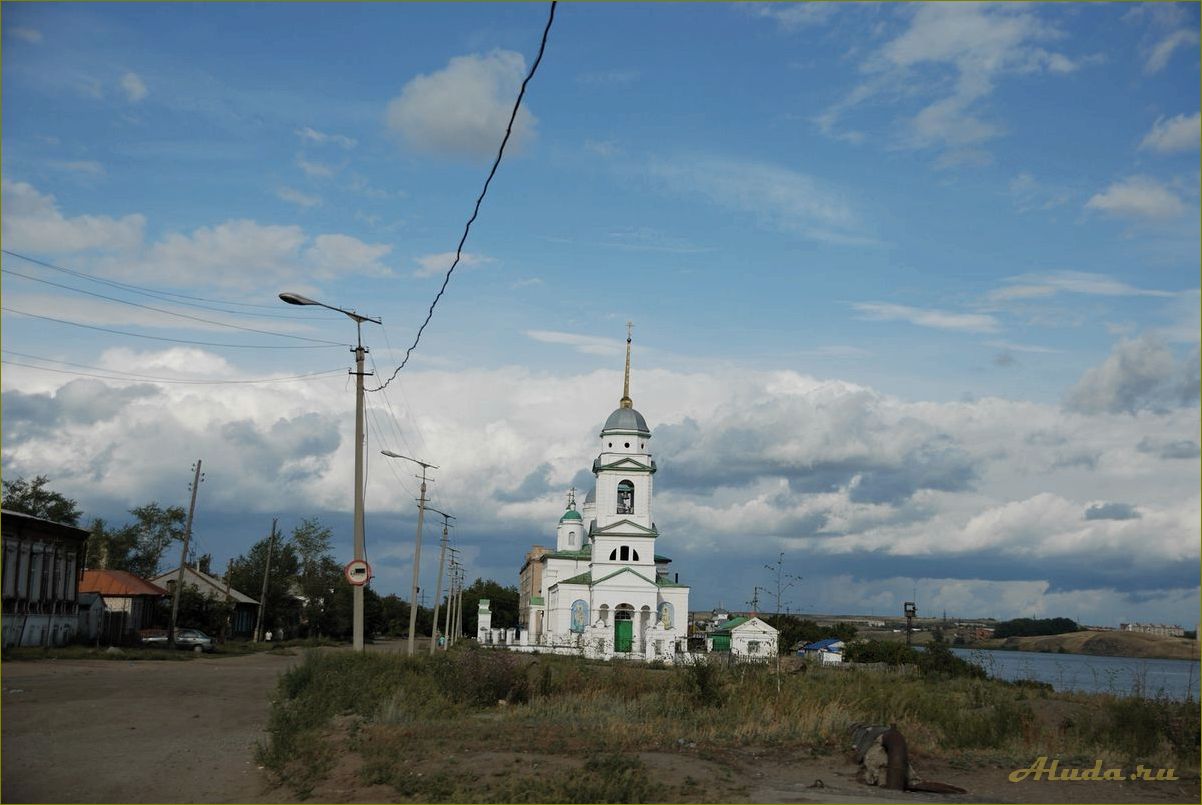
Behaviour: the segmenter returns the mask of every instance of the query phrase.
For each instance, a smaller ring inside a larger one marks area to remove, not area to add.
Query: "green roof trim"
[[[677,588],[689,588],[689,585],[669,581],[665,578],[656,578],[656,584],[658,587]]]
[[[574,509],[567,509],[561,517],[561,522],[567,520],[582,520],[581,514]]]
[[[568,584],[587,585],[591,584],[591,572],[586,572],[568,579],[562,580],[556,583],[557,585],[564,584]]]
[[[544,554],[542,559],[550,558],[563,559],[586,560],[591,559],[591,547],[573,551],[555,551]]]
[[[543,596],[532,596],[530,600],[530,604],[534,606],[543,606],[545,603]]]
[[[654,584],[651,580],[628,567],[624,567],[616,571],[593,582],[593,586],[623,573],[630,573],[647,582]]]
[[[599,534],[603,535],[612,532],[621,532],[623,526],[626,525],[642,535],[653,536],[659,536],[658,530],[653,526],[649,529],[634,522],[628,519],[623,519],[604,527],[595,527],[590,531],[590,535]]]
[[[658,563],[663,562],[669,563],[672,561],[670,557],[664,555],[656,554],[654,556],[654,561]]]
[[[722,625],[711,630],[711,633],[716,633],[727,632],[745,623],[749,622],[752,619],[744,616],[738,616],[740,617],[731,618],[725,621]]]

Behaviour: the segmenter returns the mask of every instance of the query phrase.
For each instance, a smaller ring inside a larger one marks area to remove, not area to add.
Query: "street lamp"
[[[419,513],[416,532],[413,565],[413,572],[409,629],[407,649],[407,654],[411,656],[415,655],[415,643],[417,620],[419,571],[422,533],[426,500],[427,480],[426,473],[427,469],[437,469],[437,466],[387,450],[381,450],[382,454],[389,457],[407,460],[422,466],[421,483],[419,501]]]
[[[363,460],[364,426],[364,375],[364,362],[367,351],[361,340],[361,324],[366,321],[381,324],[381,320],[316,301],[295,293],[284,292],[278,295],[281,300],[292,305],[314,305],[342,313],[355,321],[357,329],[357,346],[351,350],[355,355],[356,367],[353,373],[356,377],[355,463],[354,484],[354,560],[365,559]],[[364,587],[356,584],[353,588],[353,649],[358,652],[364,651]]]

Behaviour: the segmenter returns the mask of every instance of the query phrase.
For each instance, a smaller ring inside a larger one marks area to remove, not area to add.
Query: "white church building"
[[[670,661],[687,650],[689,588],[668,571],[670,559],[655,552],[659,535],[653,515],[653,481],[657,468],[649,450],[651,432],[643,415],[634,408],[630,396],[630,337],[628,333],[623,397],[599,433],[599,453],[592,466],[595,482],[578,511],[573,489],[556,528],[556,545],[527,564],[534,582],[525,610],[519,614],[525,629],[491,630],[491,614],[482,607],[479,616],[478,640],[482,644],[503,644],[511,648],[598,657]]]

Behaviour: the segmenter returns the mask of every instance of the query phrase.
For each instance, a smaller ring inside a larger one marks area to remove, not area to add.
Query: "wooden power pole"
[[[262,632],[264,620],[264,615],[268,585],[268,580],[271,560],[276,534],[278,518],[273,518],[266,561],[259,605],[259,609],[253,642],[257,642],[262,639]]]
[[[175,632],[178,614],[179,602],[183,586],[188,548],[194,516],[199,485],[203,478],[201,470],[201,462],[199,458],[194,466],[194,479],[191,485],[191,500],[184,531],[180,563],[175,586],[173,591],[171,617],[168,633],[168,643],[174,647],[175,641]]]

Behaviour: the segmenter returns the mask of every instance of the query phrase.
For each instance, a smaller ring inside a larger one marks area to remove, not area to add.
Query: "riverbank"
[[[853,723],[896,724],[909,745],[911,762],[919,776],[968,789],[968,802],[1198,801],[1198,712],[1196,706],[1164,700],[1050,692],[1049,686],[1007,683],[971,676],[870,669],[784,666],[705,664],[668,668],[476,649],[429,657],[315,652],[282,678],[268,724],[269,739],[257,759],[299,797],[343,801],[522,802],[907,801],[856,781],[848,747]],[[1011,784],[1009,773],[1032,766],[1040,757],[1061,758],[1061,765],[1172,769],[1175,780],[1094,787],[1077,796],[1057,780],[1033,786]]]
[[[1128,657],[1143,659],[1166,659],[1199,660],[1199,643],[1195,640],[1131,632],[1109,631],[1077,631],[1058,635],[998,638],[979,641],[965,647],[996,650],[1053,653],[1082,654],[1097,656]]]

